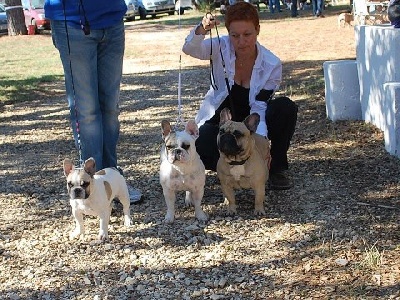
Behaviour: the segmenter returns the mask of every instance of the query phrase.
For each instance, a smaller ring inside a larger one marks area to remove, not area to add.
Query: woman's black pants
[[[288,163],[287,152],[296,127],[298,107],[294,102],[287,97],[278,97],[269,101],[266,113],[266,121],[268,132],[268,137],[271,142],[271,162],[270,173],[274,173],[289,169],[288,168]],[[197,151],[207,170],[211,170],[216,171],[216,167],[219,157],[219,153],[217,145],[217,137],[219,130],[219,126],[205,122],[199,129],[199,136],[196,142]]]

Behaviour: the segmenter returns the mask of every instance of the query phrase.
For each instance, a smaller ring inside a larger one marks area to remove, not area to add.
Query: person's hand
[[[215,27],[215,25],[219,25],[220,23],[211,13],[207,13],[203,18],[201,24],[202,22],[202,26],[205,31],[208,31]]]
[[[207,13],[203,18],[201,22],[197,27],[195,33],[198,35],[204,35],[213,28],[217,25],[221,24],[220,23],[220,21],[215,18],[211,13]]]
[[[269,171],[271,167],[272,156],[271,158],[270,151],[268,151],[267,156],[265,159],[267,163],[268,169]]]

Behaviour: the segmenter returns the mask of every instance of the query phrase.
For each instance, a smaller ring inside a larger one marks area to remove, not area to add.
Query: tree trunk
[[[8,33],[10,36],[21,35],[27,35],[27,28],[25,24],[25,18],[21,2],[21,0],[5,0],[6,8],[6,12],[8,23]]]

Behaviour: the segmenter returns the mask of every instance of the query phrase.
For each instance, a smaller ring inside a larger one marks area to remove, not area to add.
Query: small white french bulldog
[[[88,215],[99,216],[100,222],[99,239],[104,240],[108,238],[108,228],[112,206],[113,199],[117,197],[123,206],[124,220],[124,226],[131,226],[129,192],[124,178],[116,168],[106,168],[97,172],[95,166],[95,159],[89,158],[84,163],[83,168],[75,168],[70,159],[65,159],[63,163],[64,173],[67,179],[67,187],[70,198],[70,204],[72,208],[72,214],[75,219],[76,227],[70,234],[71,239],[75,238],[84,233],[84,228],[83,215]]]
[[[164,142],[161,151],[160,180],[167,207],[167,212],[164,221],[171,224],[175,218],[175,204],[177,191],[186,191],[185,200],[186,205],[193,205],[195,210],[195,217],[201,221],[206,221],[208,217],[201,207],[201,202],[204,194],[205,178],[205,167],[196,150],[195,142],[199,133],[197,124],[192,119],[187,123],[184,131],[173,131],[170,124],[166,119],[161,122],[162,135]]]

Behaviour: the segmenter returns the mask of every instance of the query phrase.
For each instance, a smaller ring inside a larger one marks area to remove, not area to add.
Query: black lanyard
[[[224,73],[224,77],[228,93],[228,95],[232,117],[233,118],[235,118],[235,114],[232,96],[231,95],[231,90],[226,70],[225,62],[221,48],[221,43],[219,34],[217,24],[215,24],[215,28],[217,36],[220,55]],[[212,38],[212,32],[210,29],[210,79],[211,85],[214,90],[218,90],[218,86],[216,85],[215,80],[214,72],[212,54],[213,56],[212,43],[213,45]],[[214,19],[213,15],[210,13],[206,13],[211,15],[211,19],[210,20]]]

